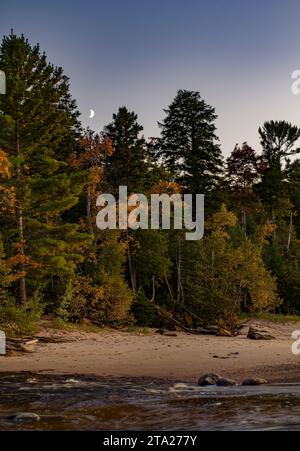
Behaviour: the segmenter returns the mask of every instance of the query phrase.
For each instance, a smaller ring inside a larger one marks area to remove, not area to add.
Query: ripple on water
[[[47,376],[22,374],[0,376],[0,430],[32,429],[41,430],[96,430],[191,430],[300,430],[300,386],[294,384],[275,386],[218,388],[214,387],[203,388],[191,383],[175,383],[146,379],[106,379],[79,377]],[[4,419],[17,412],[34,413],[40,417],[40,422],[14,424]]]

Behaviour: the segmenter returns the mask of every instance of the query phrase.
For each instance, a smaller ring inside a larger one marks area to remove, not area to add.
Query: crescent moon
[[[94,117],[95,115],[94,109],[93,111],[91,108],[90,113],[89,119],[90,117],[90,119]]]

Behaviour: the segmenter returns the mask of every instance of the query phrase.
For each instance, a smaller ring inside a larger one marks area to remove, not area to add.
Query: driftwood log
[[[202,327],[197,329],[189,328],[183,325],[173,317],[173,315],[165,310],[161,307],[156,305],[156,307],[158,314],[166,316],[170,322],[171,322],[180,329],[187,333],[197,335],[214,335],[216,336],[218,332],[218,328],[206,328]]]
[[[30,353],[34,352],[34,347],[38,344],[38,340],[36,339],[29,339],[31,340],[22,339],[8,338],[6,341],[6,350],[8,353],[12,351],[15,352],[26,353]]]
[[[74,341],[74,339],[58,337],[54,336],[47,337],[41,336],[31,336],[33,337],[14,338],[8,337],[6,340],[6,350],[8,354],[15,353],[34,353],[36,346],[40,343],[65,343]]]

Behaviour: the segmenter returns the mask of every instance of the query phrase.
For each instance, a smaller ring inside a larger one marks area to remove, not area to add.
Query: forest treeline
[[[24,36],[12,34],[3,38],[0,54],[0,69],[6,73],[7,92],[0,99],[0,326],[13,331],[28,327],[44,313],[71,322],[91,321],[96,324],[137,324],[143,326],[169,327],[171,318],[186,327],[193,328],[207,324],[222,324],[232,331],[241,312],[269,311],[288,314],[300,312],[300,165],[298,143],[300,129],[283,120],[265,122],[258,131],[261,141],[261,149],[255,150],[246,143],[238,144],[226,161],[223,156],[217,134],[215,109],[204,101],[198,92],[180,90],[169,107],[165,109],[160,124],[160,137],[145,140],[137,115],[123,106],[113,116],[112,121],[97,133],[82,127],[76,104],[70,95],[69,82],[62,69],[50,64],[38,45],[32,46]],[[128,193],[205,194],[205,237],[199,241],[185,241],[185,230],[99,230],[96,226],[96,199],[102,193],[117,194],[120,185],[128,186]]]

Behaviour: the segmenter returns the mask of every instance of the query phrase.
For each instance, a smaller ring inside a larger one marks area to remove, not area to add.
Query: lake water
[[[81,377],[61,377],[21,374],[22,375],[0,375],[0,430],[120,430],[171,431],[182,430],[189,431],[212,430],[300,430],[300,385],[284,385],[247,388],[243,387],[223,388],[201,388],[195,385],[144,379],[104,379]],[[12,423],[5,418],[14,412],[29,412],[38,414],[41,418],[39,422],[31,423]]]

